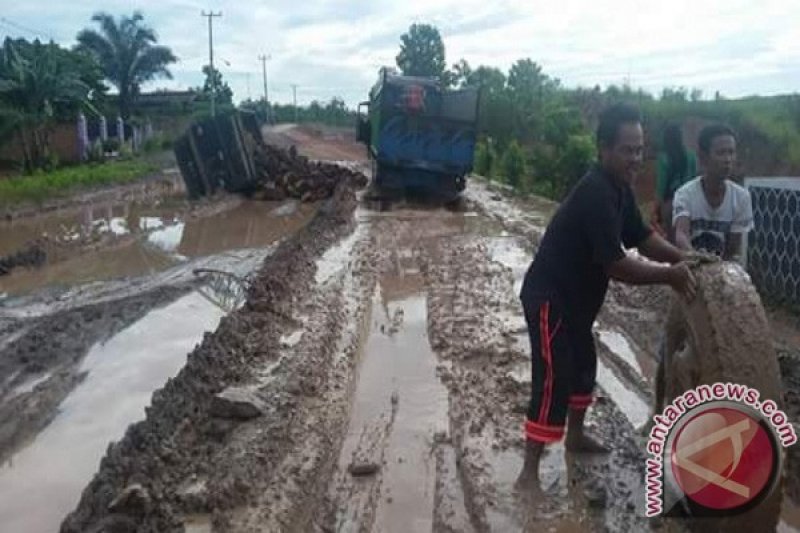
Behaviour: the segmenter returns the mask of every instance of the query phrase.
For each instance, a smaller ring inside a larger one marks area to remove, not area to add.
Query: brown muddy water
[[[435,435],[446,434],[448,428],[447,392],[436,376],[436,357],[429,345],[426,332],[427,325],[425,297],[413,296],[381,302],[383,296],[378,296],[373,304],[374,311],[372,329],[365,347],[367,355],[360,369],[349,429],[340,460],[340,468],[346,470],[364,436],[364,429],[379,419],[385,424],[387,432],[377,457],[362,457],[382,464],[381,496],[378,500],[373,531],[431,532],[434,513],[434,495],[436,476],[436,457],[432,454]],[[349,522],[347,507],[340,509],[342,529],[357,528],[357,523]]]
[[[200,213],[188,215],[185,207],[175,199],[155,206],[128,203],[92,205],[64,214],[56,214],[0,223],[0,256],[14,252],[32,240],[44,237],[62,244],[47,247],[52,260],[40,268],[16,269],[9,275],[0,277],[0,296],[16,296],[47,287],[60,287],[119,278],[151,275],[190,259],[217,254],[230,250],[265,247],[290,234],[306,224],[316,210],[316,205],[293,202],[266,202],[242,201],[227,209],[204,216]],[[94,241],[105,238],[103,245],[72,253],[60,250],[73,242]]]
[[[3,531],[36,532],[56,531],[63,517],[77,504],[82,489],[91,478],[110,441],[120,438],[129,424],[144,418],[144,407],[148,405],[153,391],[163,385],[165,377],[175,375],[185,363],[186,357],[205,332],[214,330],[225,311],[198,292],[193,292],[164,307],[153,310],[143,318],[111,338],[93,346],[80,367],[88,376],[62,403],[54,420],[27,446],[0,467],[0,522]]]

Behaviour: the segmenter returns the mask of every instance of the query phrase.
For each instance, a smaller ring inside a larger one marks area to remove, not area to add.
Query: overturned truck
[[[366,186],[366,178],[361,174],[337,165],[312,161],[296,153],[294,149],[286,150],[265,144],[257,119],[252,113],[237,112],[220,115],[193,123],[184,134],[176,141],[174,151],[189,197],[193,199],[211,195],[222,190],[268,200],[280,200],[289,197],[307,201],[316,201],[331,196],[336,185],[342,179],[352,180],[357,187]]]

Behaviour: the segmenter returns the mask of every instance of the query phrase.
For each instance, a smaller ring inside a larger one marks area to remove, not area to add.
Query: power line
[[[217,13],[201,11],[201,16],[208,18],[209,51],[209,61],[211,82],[210,85],[211,92],[210,96],[211,112],[212,117],[215,116],[215,100],[216,86],[214,76],[215,72],[213,58],[213,30],[212,21],[214,17],[222,17],[222,12]]]
[[[51,32],[45,31],[39,31],[12,21],[5,17],[0,17],[0,22],[4,23],[8,27],[15,29],[19,31],[23,31],[36,36],[43,36],[48,38],[52,41],[56,41],[55,40]]]

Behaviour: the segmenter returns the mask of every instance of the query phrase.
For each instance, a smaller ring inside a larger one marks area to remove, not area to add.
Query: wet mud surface
[[[683,531],[691,524],[678,520],[652,520],[644,518],[644,441],[638,430],[652,410],[655,359],[671,299],[670,291],[613,285],[595,329],[599,359],[597,400],[586,419],[591,431],[611,447],[611,454],[592,458],[567,453],[562,444],[551,446],[542,460],[541,492],[514,490],[523,459],[523,424],[530,388],[530,348],[517,294],[524,274],[555,205],[541,200],[513,198],[501,188],[473,180],[468,186],[464,211],[400,203],[383,212],[358,201],[359,189],[346,181],[280,238],[237,241],[233,244],[198,244],[194,254],[183,237],[170,253],[185,256],[149,276],[19,294],[0,319],[1,365],[9,349],[34,334],[23,317],[48,321],[63,316],[64,344],[94,305],[104,311],[96,329],[106,335],[64,351],[82,356],[57,355],[38,365],[18,362],[9,368],[23,370],[1,389],[4,404],[43,389],[67,365],[75,381],[60,399],[63,416],[45,415],[38,429],[12,447],[19,462],[35,460],[35,443],[51,447],[80,424],[80,392],[100,394],[84,369],[119,351],[145,363],[148,354],[121,347],[138,324],[153,317],[167,323],[170,306],[202,294],[224,308],[214,320],[207,307],[184,313],[210,319],[185,361],[170,357],[171,370],[152,370],[171,379],[135,396],[144,417],[105,441],[112,441],[82,494],[73,494],[61,532],[395,531],[456,532],[515,531]],[[311,159],[351,159],[350,168],[368,169],[353,153],[360,147],[332,134],[292,129],[270,133],[285,147],[295,145]],[[800,338],[790,324],[773,338],[782,377],[784,408],[795,423],[800,419]],[[789,457],[780,532],[798,529],[797,462]],[[197,279],[191,271],[231,271],[248,280],[243,286],[227,278]],[[204,233],[214,235],[225,225],[217,218]],[[219,215],[247,208],[246,203],[221,210]],[[246,224],[226,234],[240,239]],[[57,502],[63,493],[55,489],[48,497]],[[299,207],[273,206],[282,213]],[[0,469],[0,496],[5,476]],[[28,490],[35,491],[35,472]]]
[[[169,196],[151,204],[121,203],[90,204],[72,212],[0,223],[0,253],[24,247],[26,242],[37,242],[47,257],[42,264],[13,270],[10,274],[0,277],[0,296],[9,299],[46,288],[60,290],[79,284],[155,274],[197,258],[239,249],[249,249],[267,246],[306,225],[316,209],[316,205],[289,200],[282,202],[264,202],[243,200],[235,197],[221,197],[190,205],[182,199]]]

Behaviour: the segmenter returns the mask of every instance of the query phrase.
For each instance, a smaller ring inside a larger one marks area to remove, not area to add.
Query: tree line
[[[314,100],[305,106],[301,105],[270,103],[269,107],[265,106],[264,99],[256,101],[249,99],[242,102],[238,108],[255,113],[262,123],[269,121],[277,123],[316,123],[341,127],[352,127],[355,121],[356,112],[347,107],[345,101],[338,97],[334,97],[326,102]]]
[[[648,156],[653,158],[660,147],[660,135],[668,122],[694,119],[726,122],[736,129],[740,138],[746,170],[768,174],[787,172],[800,174],[800,95],[727,100],[718,93],[706,100],[698,89],[666,88],[658,95],[626,86],[569,88],[543,71],[542,67],[530,58],[520,58],[506,71],[490,65],[472,65],[464,58],[447,67],[444,43],[437,27],[426,24],[413,24],[401,38],[396,63],[403,74],[438,78],[443,86],[451,88],[479,87],[481,91],[478,126],[480,137],[475,156],[476,173],[505,181],[515,188],[560,199],[592,162],[595,153],[593,133],[599,113],[607,105],[623,101],[637,104],[642,110],[648,138],[647,146]]]

